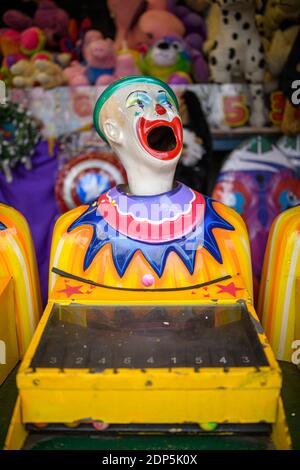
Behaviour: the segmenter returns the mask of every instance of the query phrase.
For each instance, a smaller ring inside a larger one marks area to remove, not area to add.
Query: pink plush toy
[[[104,84],[110,83],[112,75],[113,75],[116,63],[116,58],[114,48],[114,44],[111,39],[107,38],[108,39],[99,39],[92,41],[85,47],[84,52],[84,56],[87,66],[86,74],[88,79],[91,84],[99,83]]]
[[[66,81],[70,86],[82,86],[89,85],[88,79],[87,78],[85,74],[86,68],[86,67],[81,65],[78,61],[73,61],[70,66],[64,69],[63,74]]]
[[[21,12],[17,10],[11,9],[13,10],[7,10],[4,14],[2,18],[4,24],[8,27],[13,29],[17,31],[22,31],[26,29],[31,27],[33,24],[33,20],[28,16]]]
[[[43,30],[46,36],[47,40],[47,45],[53,48],[58,47],[59,43],[59,39],[67,35],[70,18],[67,12],[56,5],[54,1],[50,0],[40,0],[38,8],[34,16],[34,24]]]
[[[124,51],[117,55],[116,67],[115,69],[114,80],[117,79],[132,75],[140,75],[141,73],[134,60],[133,56],[129,51],[125,50]]]
[[[20,40],[20,48],[23,53],[27,55],[32,55],[38,52],[43,49],[44,45],[45,45],[46,39],[44,32],[40,28],[36,27],[32,27],[25,30],[21,33]]]
[[[84,38],[82,44],[82,53],[84,57],[85,55],[87,46],[92,42],[96,40],[103,39],[103,36],[101,32],[100,31],[91,29],[85,33]]]
[[[94,31],[94,41],[91,34],[84,41],[83,54],[86,65],[82,65],[77,62],[73,62],[70,67],[66,68],[64,72],[64,75],[70,85],[87,85],[91,84],[102,85],[107,85],[113,81],[116,63],[116,57],[114,49],[114,42],[110,39],[99,39],[99,35],[97,36]]]

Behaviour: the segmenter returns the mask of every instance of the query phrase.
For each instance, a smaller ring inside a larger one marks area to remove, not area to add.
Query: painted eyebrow
[[[148,93],[146,91],[142,90],[136,90],[132,92],[127,96],[126,100],[128,100],[129,97],[134,94],[141,93],[148,95]]]

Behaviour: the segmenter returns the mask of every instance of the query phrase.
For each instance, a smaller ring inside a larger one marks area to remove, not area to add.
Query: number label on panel
[[[285,104],[285,97],[282,91],[276,91],[271,94],[270,103],[271,105],[271,109],[269,115],[270,121],[275,125],[279,125],[282,121],[284,112]]]
[[[247,100],[245,95],[234,95],[230,96],[223,96],[223,104],[224,118],[224,122],[231,127],[238,127],[242,126],[246,124],[249,118],[249,111],[247,107]]]

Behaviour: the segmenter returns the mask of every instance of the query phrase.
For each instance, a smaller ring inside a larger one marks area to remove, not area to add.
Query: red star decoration
[[[66,283],[66,288],[57,292],[65,293],[68,298],[74,294],[83,294],[80,289],[81,289],[82,285],[76,286],[71,286]]]
[[[236,297],[236,292],[240,290],[244,290],[244,288],[240,288],[235,285],[234,282],[231,282],[231,283],[227,285],[223,285],[217,284],[217,288],[218,286],[221,290],[217,293],[228,293],[234,297]]]

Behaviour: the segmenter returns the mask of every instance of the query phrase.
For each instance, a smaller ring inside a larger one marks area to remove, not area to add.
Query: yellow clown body
[[[245,289],[252,295],[252,282],[250,261],[250,252],[247,233],[244,223],[239,215],[234,211],[218,202],[212,202],[213,206],[216,212],[232,226],[235,230],[228,230],[221,228],[213,228],[213,234],[220,251],[222,262],[217,261],[201,243],[197,248],[194,267],[191,274],[176,252],[170,252],[161,275],[156,272],[140,250],[136,251],[122,276],[118,273],[112,253],[112,245],[109,241],[99,250],[88,268],[84,270],[84,261],[93,236],[93,228],[87,224],[80,225],[69,232],[68,228],[88,210],[88,206],[77,208],[62,216],[55,225],[52,247],[50,267],[55,268],[50,271],[50,292],[53,288],[57,280],[57,271],[74,277],[88,280],[108,288],[112,286],[119,288],[152,290],[161,289],[173,289],[189,287],[207,283],[219,279],[221,284],[222,278],[239,275],[243,280],[243,285],[233,286],[232,296],[241,295]]]

